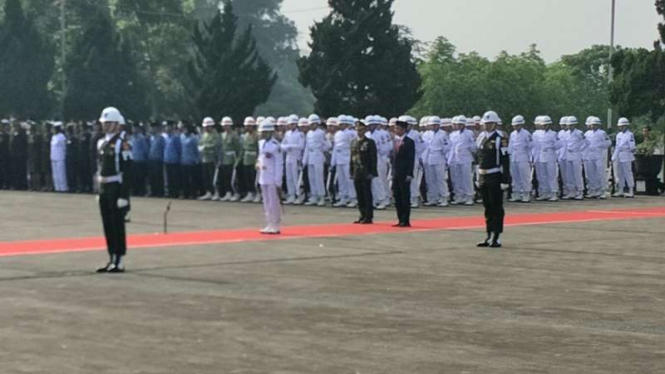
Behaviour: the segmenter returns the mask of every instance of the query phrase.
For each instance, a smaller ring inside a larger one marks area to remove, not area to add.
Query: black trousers
[[[373,199],[371,186],[372,184],[372,180],[364,178],[362,179],[354,179],[354,185],[356,190],[358,201],[358,206],[361,220],[373,220],[373,210],[374,212]]]
[[[406,182],[405,180],[399,180],[393,179],[392,184],[392,189],[393,195],[395,202],[395,206],[399,223],[404,224],[410,224],[411,202],[411,197],[410,182]]]
[[[27,175],[27,159],[12,158],[13,163],[12,182],[14,189],[19,190],[27,190],[28,186]]]
[[[181,170],[181,164],[165,164],[166,170],[168,195],[172,198],[178,198],[180,195],[182,185],[181,183],[182,179]]]
[[[147,186],[146,182],[149,170],[148,162],[138,162],[134,161],[132,164],[133,173],[132,174],[133,178],[132,189],[134,196],[145,196],[147,191],[146,185]]]
[[[496,174],[480,175],[479,181],[481,194],[485,211],[486,229],[487,233],[502,233],[503,229],[505,212],[503,206],[503,192],[501,189],[501,185],[502,173],[494,173]]]
[[[151,196],[156,197],[164,197],[164,166],[163,162],[159,161],[149,161],[149,179]]]
[[[199,193],[200,179],[198,175],[200,174],[200,169],[199,165],[182,165],[182,170],[183,192],[185,198],[196,198],[198,193]]]
[[[78,172],[77,165],[75,161],[71,161],[67,160],[66,163],[66,169],[67,183],[69,192],[73,193],[78,191],[77,182],[77,176]]]
[[[255,165],[241,165],[242,184],[242,188],[243,193],[251,193],[256,194],[256,169]]]
[[[121,185],[118,183],[105,184],[100,187],[99,204],[107,247],[109,255],[122,256],[126,255],[126,237],[124,217],[122,210],[117,207],[117,202],[120,197]]]
[[[233,193],[232,184],[231,186],[232,181],[232,177],[234,168],[234,165],[221,165],[219,168],[218,178],[217,183],[218,189],[220,196],[224,196],[227,193]]]
[[[213,194],[215,193],[215,174],[216,168],[215,163],[204,163],[201,165],[202,169],[202,185],[206,192]]]

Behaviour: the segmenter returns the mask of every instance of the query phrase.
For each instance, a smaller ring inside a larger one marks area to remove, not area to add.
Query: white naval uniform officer
[[[297,115],[290,115],[287,120],[288,129],[284,135],[281,146],[284,153],[286,154],[285,165],[287,192],[287,199],[284,203],[288,205],[295,203],[297,199],[301,198],[301,192],[299,184],[299,178],[302,167],[303,152],[305,148],[305,134],[298,128],[299,118]]]
[[[432,133],[428,148],[427,157],[424,161],[427,179],[427,190],[428,194],[426,206],[432,206],[437,205],[443,207],[449,206],[449,193],[446,179],[447,171],[447,163],[446,156],[450,149],[450,143],[447,133],[440,129],[441,123],[441,119],[436,116],[430,116],[427,123],[431,128]]]
[[[587,124],[590,129],[584,134],[587,140],[588,148],[586,154],[585,168],[587,181],[588,198],[606,199],[607,186],[606,163],[607,151],[611,145],[611,140],[605,131],[601,130],[600,127],[602,124],[600,118],[594,116],[587,118]]]
[[[549,128],[553,120],[548,116],[539,116],[537,120],[542,130],[532,136],[534,145],[534,161],[538,183],[538,190],[539,194],[538,201],[548,200],[553,202],[558,200],[558,193],[557,152],[562,146],[557,133]]]
[[[512,196],[509,201],[514,202],[519,201],[527,203],[530,201],[532,187],[531,176],[531,167],[530,162],[533,145],[532,135],[524,128],[525,120],[523,116],[519,115],[512,118],[512,125],[514,130],[510,135],[508,150],[510,158],[510,171],[512,178]]]
[[[326,160],[325,153],[332,147],[327,140],[325,131],[321,127],[321,121],[318,115],[312,114],[308,119],[308,123],[310,127],[310,131],[306,135],[306,141],[304,158],[303,163],[307,166],[310,191],[310,197],[305,205],[309,206],[313,205],[326,206],[325,197],[326,193],[324,177],[324,164]]]
[[[281,188],[284,166],[284,159],[280,143],[273,137],[275,129],[274,122],[265,119],[259,126],[259,130],[262,139],[259,142],[259,156],[257,162],[257,170],[259,174],[258,180],[262,191],[264,210],[267,226],[260,232],[264,234],[280,234],[281,212],[281,206],[279,190]]]
[[[567,129],[562,140],[564,144],[562,148],[564,151],[560,161],[565,194],[562,199],[567,200],[572,199],[579,200],[583,200],[584,183],[583,179],[582,160],[582,156],[587,148],[587,142],[582,132],[574,126],[578,125],[577,117],[570,116],[566,118],[566,125]]]
[[[372,192],[375,209],[384,211],[390,202],[390,192],[388,188],[388,176],[389,156],[392,149],[392,141],[388,132],[380,128],[383,122],[381,117],[377,115],[371,115],[366,117],[365,122],[370,129],[365,135],[374,141],[377,149],[377,170],[378,176],[372,180]]]
[[[557,158],[559,166],[559,175],[561,179],[562,183],[561,187],[563,191],[560,191],[562,198],[564,198],[570,194],[569,187],[566,181],[566,177],[567,173],[566,168],[565,155],[567,151],[566,147],[567,145],[567,138],[569,134],[568,127],[568,118],[569,117],[565,116],[560,118],[559,124],[561,129],[558,132],[558,137],[562,145],[562,146],[557,152]]]
[[[472,165],[474,158],[474,154],[478,148],[473,132],[466,128],[467,118],[461,114],[453,119],[453,123],[456,127],[456,131],[453,131],[450,136],[451,149],[448,161],[454,194],[454,201],[450,204],[457,205],[461,204],[468,205],[473,205],[475,192],[473,185],[473,172]]]
[[[613,197],[621,197],[634,198],[634,180],[632,167],[632,163],[635,159],[634,154],[636,150],[635,138],[633,133],[628,130],[629,120],[625,118],[620,118],[618,122],[618,126],[620,130],[616,137],[616,145],[613,153],[612,160],[614,164],[615,176],[617,183],[617,190]],[[628,192],[624,191],[628,188]]]
[[[336,207],[357,207],[357,202],[356,193],[352,178],[350,174],[351,150],[351,144],[357,136],[354,131],[349,128],[354,125],[353,117],[345,115],[340,115],[337,119],[339,130],[335,133],[333,141],[333,148],[331,160],[331,167],[335,168],[337,177],[339,201],[333,205]]]
[[[67,192],[68,190],[66,166],[66,157],[67,139],[62,130],[63,125],[62,122],[56,122],[52,125],[55,132],[52,136],[50,143],[50,155],[54,188],[56,192]]]

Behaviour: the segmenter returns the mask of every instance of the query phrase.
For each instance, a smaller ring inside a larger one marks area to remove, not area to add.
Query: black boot
[[[124,265],[122,259],[123,256],[117,256],[112,266],[108,271],[110,273],[123,273],[125,270]]]
[[[491,248],[501,248],[502,246],[500,239],[500,233],[494,233],[491,243],[489,246]]]
[[[113,255],[111,255],[109,261],[105,266],[101,267],[96,270],[97,273],[105,273],[110,271],[114,266],[115,260]]]
[[[485,241],[481,242],[477,244],[477,247],[484,247],[482,248],[490,247],[490,243],[492,242],[492,234],[493,233],[489,232],[486,234],[488,235]]]

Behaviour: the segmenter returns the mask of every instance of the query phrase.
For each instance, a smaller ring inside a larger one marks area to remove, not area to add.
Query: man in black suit
[[[377,169],[377,150],[375,142],[365,136],[367,130],[367,125],[363,122],[359,121],[356,125],[356,130],[359,137],[353,141],[351,148],[351,174],[353,177],[358,200],[358,206],[360,213],[360,218],[353,223],[360,224],[373,224],[373,199],[371,185],[374,178],[378,176]]]
[[[397,224],[392,227],[410,227],[411,197],[410,185],[413,178],[415,159],[415,144],[413,140],[406,135],[408,123],[400,121],[396,122],[395,133],[392,176],[393,176],[392,188],[398,220]]]

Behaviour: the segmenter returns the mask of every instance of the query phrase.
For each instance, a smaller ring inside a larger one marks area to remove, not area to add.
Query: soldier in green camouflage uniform
[[[241,174],[242,190],[247,193],[241,202],[253,202],[257,203],[261,202],[261,197],[256,190],[256,164],[258,156],[258,144],[259,138],[256,129],[256,123],[255,119],[251,117],[247,117],[244,122],[244,126],[246,131],[242,138],[243,138],[243,145],[241,169],[240,176]]]
[[[210,200],[217,201],[221,198],[216,190],[215,172],[219,164],[221,145],[221,137],[215,128],[215,122],[210,116],[204,119],[202,126],[204,130],[199,146],[199,150],[201,155],[202,164],[203,184],[207,193],[198,199],[200,200]]]
[[[224,131],[221,136],[222,150],[221,159],[218,176],[218,191],[221,197],[220,201],[237,201],[241,198],[234,188],[235,178],[235,169],[239,164],[242,151],[242,143],[240,138],[233,128],[233,120],[229,117],[225,117],[222,121],[222,125]]]

